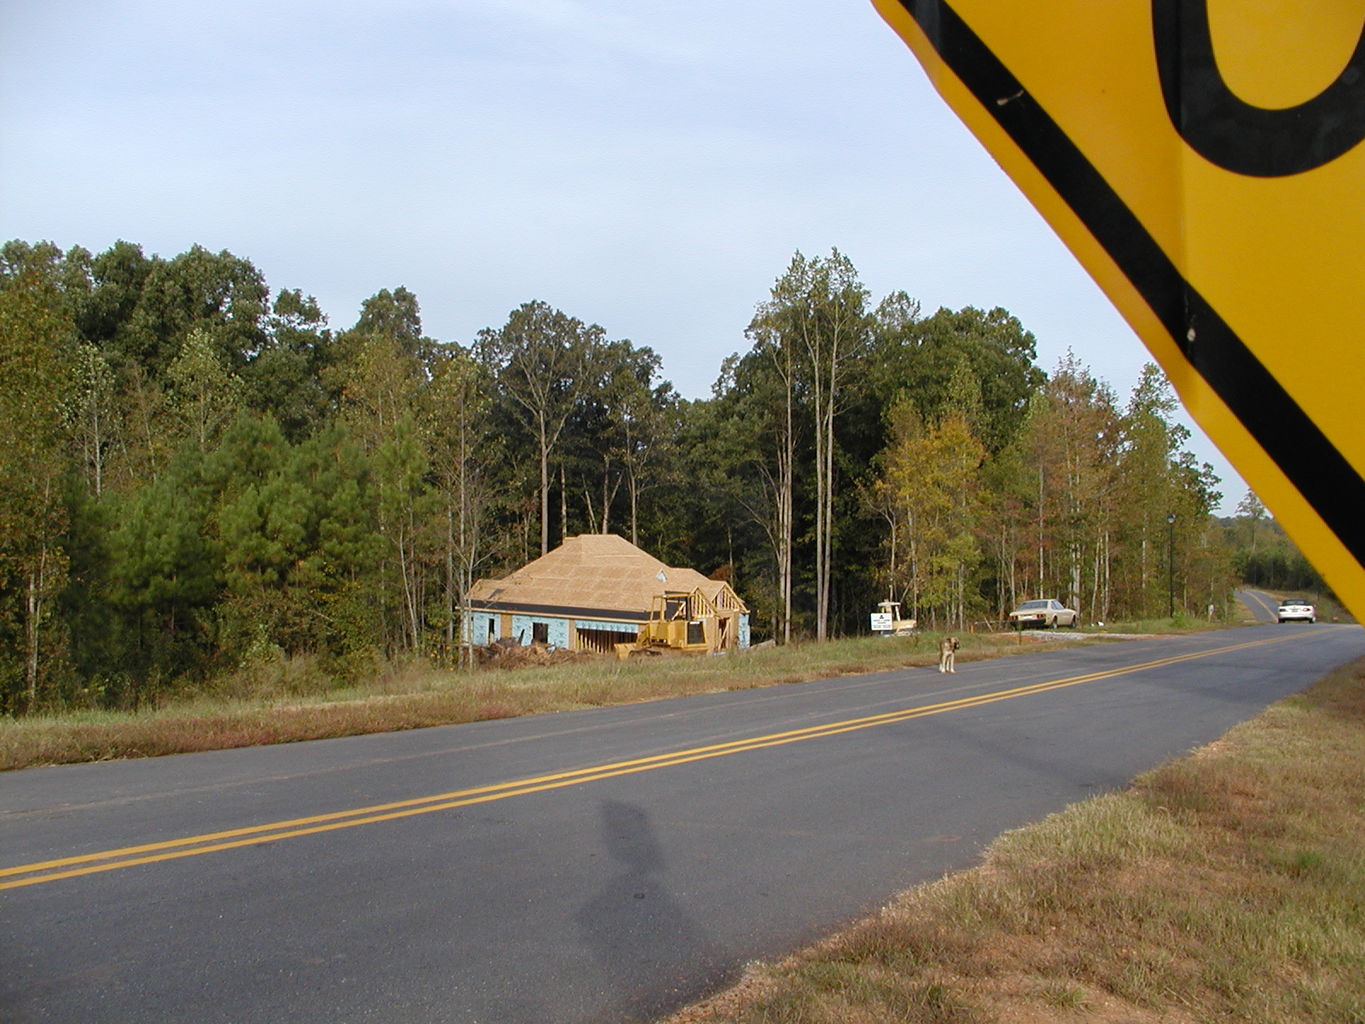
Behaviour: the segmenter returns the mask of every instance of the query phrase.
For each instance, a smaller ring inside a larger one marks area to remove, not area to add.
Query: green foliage
[[[145,257],[140,246],[120,240],[104,252],[95,256],[90,263],[90,291],[77,316],[77,322],[82,336],[102,351],[113,351],[119,339],[126,336],[133,311],[138,304],[145,283],[153,267],[153,261]]]
[[[1223,531],[1207,527],[1217,482],[1185,452],[1170,390],[1154,368],[1144,374],[1126,410],[1073,356],[1049,380],[1035,364],[1034,337],[1004,309],[922,310],[904,291],[874,305],[847,255],[793,256],[747,325],[748,349],[725,360],[710,400],[682,401],[664,378],[656,352],[535,300],[462,347],[425,337],[417,297],[400,286],[364,300],[352,327],[334,332],[316,300],[298,288],[272,293],[249,260],[197,246],[168,260],[121,240],[102,253],[15,240],[0,246],[0,406],[0,708],[11,711],[64,702],[141,706],[182,685],[239,673],[264,676],[302,660],[342,678],[385,659],[459,661],[462,600],[477,577],[504,574],[569,534],[602,531],[621,533],[663,559],[730,580],[751,606],[754,639],[862,633],[868,610],[890,591],[926,622],[960,626],[997,617],[1015,599],[1042,593],[1075,602],[1086,618],[1163,613],[1168,587],[1192,614],[1222,602],[1233,572]],[[1293,579],[1287,551],[1271,541],[1273,523],[1252,523],[1236,565],[1257,579]]]
[[[286,436],[292,441],[300,441],[326,419],[335,396],[325,382],[334,375],[334,344],[324,316],[314,299],[296,290],[279,292],[274,304],[265,341],[241,372],[245,387],[248,407],[261,411],[269,411],[278,421]]]
[[[928,318],[918,318],[918,307],[900,295],[878,308],[876,338],[877,354],[871,380],[885,407],[899,394],[909,395],[926,421],[936,421],[961,402],[961,374],[966,373],[980,391],[979,424],[973,424],[989,452],[996,453],[1011,441],[1021,429],[1030,398],[1044,382],[1045,376],[1035,364],[1037,342],[1010,313],[998,307],[987,312],[969,306],[957,311],[942,308]],[[954,386],[955,373],[960,383]]]
[[[221,588],[221,550],[207,530],[212,505],[210,490],[204,478],[204,457],[194,445],[187,445],[172,459],[166,471],[144,487],[114,501],[114,528],[110,540],[110,605],[123,617],[126,669],[134,676],[166,681],[181,675],[201,675],[210,663],[214,642],[212,612]]]
[[[178,437],[187,437],[204,452],[231,420],[242,403],[243,386],[240,378],[229,370],[204,329],[194,327],[184,339],[179,353],[167,368],[168,397]]]
[[[1297,591],[1305,595],[1330,595],[1331,591],[1320,575],[1283,531],[1278,522],[1268,517],[1265,507],[1253,492],[1248,491],[1238,506],[1234,517],[1223,522],[1221,530],[1226,543],[1231,549],[1231,563],[1238,579],[1249,586],[1278,591]]]
[[[197,245],[169,261],[153,260],[126,321],[120,324],[113,339],[125,359],[139,363],[158,376],[180,355],[182,344],[194,329],[204,330],[219,361],[230,372],[236,372],[263,343],[269,293],[261,274],[250,262],[225,251],[215,254]]]
[[[954,414],[929,429],[922,425],[910,404],[903,402],[893,414],[895,437],[882,456],[883,475],[877,485],[879,501],[904,550],[891,552],[894,570],[887,575],[891,590],[907,602],[909,616],[921,619],[943,617],[943,622],[962,627],[971,614],[980,612],[973,588],[981,560],[977,534],[981,516],[979,472],[986,453],[964,416]]]
[[[53,255],[21,251],[7,245],[0,283],[0,711],[38,707],[51,683],[54,658],[63,654],[60,623],[54,619],[55,600],[65,584],[68,560],[61,542],[69,519],[62,494],[69,464],[66,457],[67,422],[65,412],[70,393],[75,344],[74,324],[57,282]]]

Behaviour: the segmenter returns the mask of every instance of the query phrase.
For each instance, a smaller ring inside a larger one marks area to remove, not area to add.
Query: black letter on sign
[[[1293,108],[1271,109],[1248,105],[1231,92],[1218,69],[1214,58],[1206,0],[1152,0],[1155,52],[1165,104],[1173,125],[1186,142],[1205,158],[1232,172],[1259,177],[1280,177],[1304,172],[1331,162],[1365,139],[1365,32],[1346,67],[1332,84],[1315,98]]]

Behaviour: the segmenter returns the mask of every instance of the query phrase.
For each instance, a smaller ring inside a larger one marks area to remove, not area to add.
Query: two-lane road
[[[751,959],[783,952],[877,905],[900,888],[970,864],[997,833],[1129,780],[1136,772],[1206,741],[1345,661],[1365,655],[1365,631],[1355,627],[1294,625],[1051,650],[985,662],[960,662],[957,676],[919,669],[584,712],[313,743],[128,762],[38,769],[0,776],[0,1019],[10,1022],[565,1022],[645,1019],[721,984]]]
[[[1255,589],[1240,589],[1235,592],[1238,600],[1248,609],[1255,620],[1262,623],[1277,623],[1277,610],[1279,603],[1277,599],[1264,591]]]

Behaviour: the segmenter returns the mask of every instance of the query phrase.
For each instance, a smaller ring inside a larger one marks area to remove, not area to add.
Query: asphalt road
[[[973,863],[993,836],[1097,792],[1123,786],[1135,773],[1205,742],[1365,650],[1365,629],[1288,624],[1062,649],[960,665],[955,677],[919,669],[615,708],[395,734],[140,761],[37,769],[0,776],[0,1020],[83,1022],[564,1022],[646,1020],[725,983],[751,959],[778,955],[882,903],[900,888]]]
[[[1252,589],[1240,589],[1235,592],[1237,597],[1259,623],[1277,623],[1277,609],[1279,604],[1278,600],[1264,591]]]

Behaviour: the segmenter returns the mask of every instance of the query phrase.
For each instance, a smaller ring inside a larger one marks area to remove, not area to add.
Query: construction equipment
[[[737,645],[739,617],[744,608],[719,606],[698,589],[693,591],[668,591],[654,596],[649,617],[638,633],[635,641],[613,644],[619,660],[627,660],[633,653],[660,654],[667,652],[704,654],[734,649]]]
[[[871,614],[870,621],[872,632],[882,635],[907,635],[917,628],[917,620],[901,618],[901,603],[894,600],[885,600],[878,603],[878,611]]]

